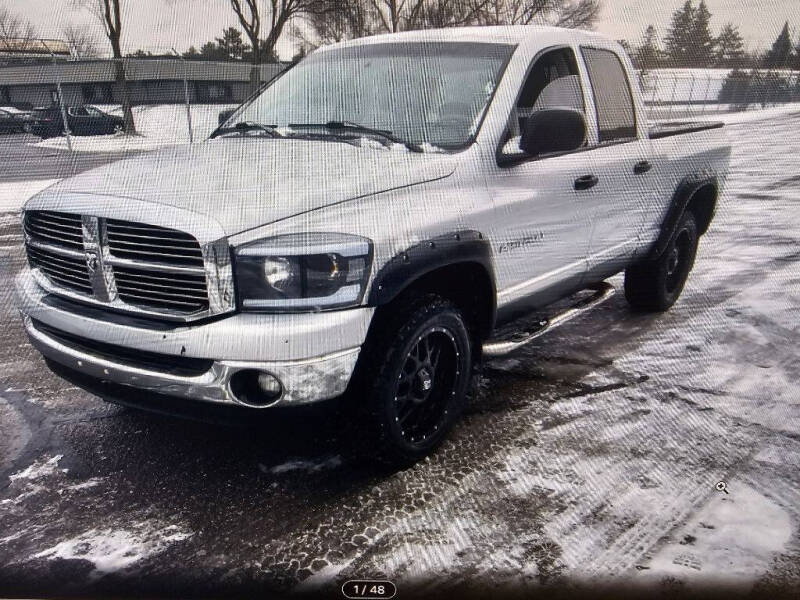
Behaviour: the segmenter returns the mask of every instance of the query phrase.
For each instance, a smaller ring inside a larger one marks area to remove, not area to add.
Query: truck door
[[[594,178],[595,184],[586,196],[586,209],[591,210],[593,223],[588,261],[589,278],[602,279],[624,268],[630,261],[636,249],[641,231],[648,216],[649,195],[657,186],[647,184],[646,179],[650,178],[649,141],[639,135],[644,128],[637,121],[633,93],[627,73],[618,55],[613,50],[591,47],[581,47],[582,58],[591,91],[592,104],[588,112],[591,116],[591,150],[583,155],[585,176]]]
[[[505,143],[498,158],[499,166],[488,183],[494,204],[495,216],[492,231],[493,248],[498,289],[498,307],[509,315],[543,305],[557,297],[580,287],[585,273],[593,217],[586,208],[585,194],[575,190],[574,180],[583,174],[583,151],[533,157],[520,154],[519,137],[527,118],[535,111],[551,108],[570,108],[585,113],[584,96],[574,51],[569,46],[544,51],[532,61],[508,121]],[[504,160],[505,156],[513,157],[511,161]]]

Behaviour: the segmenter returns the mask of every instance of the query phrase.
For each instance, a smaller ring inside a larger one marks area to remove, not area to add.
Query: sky
[[[140,48],[156,52],[175,48],[181,52],[192,45],[199,48],[204,42],[219,36],[224,28],[239,25],[228,0],[124,0],[123,52],[130,52]],[[784,22],[788,21],[796,41],[800,34],[800,0],[705,0],[712,14],[712,30],[715,34],[729,21],[739,26],[748,50],[767,49],[777,36]],[[648,24],[654,24],[661,39],[668,28],[672,12],[686,0],[603,0],[603,11],[595,29],[616,39],[626,39],[637,43]],[[107,46],[99,25],[88,12],[74,9],[72,0],[0,0],[0,6],[5,6],[32,22],[40,36],[58,38],[63,24],[70,23],[86,27],[96,33],[103,49]],[[287,34],[278,45],[279,56],[284,59],[291,58],[296,46]]]

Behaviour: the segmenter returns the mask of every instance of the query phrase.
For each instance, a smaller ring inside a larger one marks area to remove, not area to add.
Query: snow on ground
[[[640,571],[643,580],[661,579],[671,577],[685,581],[689,585],[714,583],[737,584],[751,581],[767,570],[774,554],[783,550],[792,535],[792,522],[787,512],[741,479],[734,479],[727,483],[733,493],[715,495],[682,526],[671,535],[671,540],[655,553],[649,563],[649,569]]]
[[[45,461],[38,461],[29,466],[25,469],[17,473],[9,475],[9,478],[12,482],[20,480],[26,480],[33,481],[53,474],[58,470],[58,464],[64,455],[57,455]],[[64,469],[59,469],[63,472],[67,471]]]
[[[92,577],[97,578],[109,573],[124,569],[144,559],[161,553],[174,543],[188,539],[192,534],[183,531],[176,525],[159,528],[148,522],[144,521],[133,524],[132,529],[91,529],[59,543],[34,555],[33,558],[56,559],[78,559],[88,561],[94,566]]]
[[[100,527],[91,527],[77,533],[70,532],[60,539],[50,541],[51,545],[30,554],[26,560],[41,560],[76,559],[90,562],[93,568],[90,578],[96,579],[108,573],[125,569],[142,560],[158,555],[174,544],[189,539],[193,534],[183,526],[170,522],[159,521],[126,513],[125,518],[115,520]],[[69,501],[79,494],[95,489],[107,483],[105,478],[93,477],[73,484],[68,476],[69,470],[58,466],[64,455],[58,455],[37,460],[25,468],[9,475],[9,487],[17,496],[0,501],[0,509],[10,512],[22,510],[31,503],[37,503],[50,496]],[[49,521],[45,516],[42,523],[0,538],[0,546],[26,539],[36,539],[38,530]],[[81,524],[75,523],[77,529]]]
[[[46,180],[19,181],[9,182],[0,182],[0,213],[7,212],[15,212],[19,211],[24,203],[32,196],[59,181],[58,179],[50,179]]]
[[[269,468],[263,465],[259,465],[260,470],[265,473],[278,474],[282,474],[297,471],[303,471],[313,473],[329,469],[333,469],[342,465],[342,459],[340,456],[321,457],[316,460],[306,460],[302,459],[292,460],[286,462]]]
[[[133,136],[122,133],[110,135],[88,136],[71,136],[73,151],[82,152],[124,152],[154,150],[165,146],[188,143],[190,141],[188,123],[185,105],[157,105],[137,106],[133,108],[134,119],[138,135]],[[219,113],[224,110],[238,106],[234,104],[215,104],[213,105],[195,105],[191,107],[193,137],[195,142],[205,139],[217,126]],[[66,150],[67,146],[66,138],[62,136],[35,143],[37,147]],[[121,114],[120,106],[97,106],[101,109],[114,114]]]

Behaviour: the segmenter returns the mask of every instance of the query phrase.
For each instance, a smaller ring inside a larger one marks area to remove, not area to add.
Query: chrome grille
[[[48,244],[54,244],[62,247],[69,248],[82,252],[84,248],[83,244],[82,223],[80,215],[76,215],[51,211],[45,212],[27,212],[24,225],[25,231],[28,235]]]
[[[182,275],[172,274],[168,276],[156,274],[147,271],[119,266],[114,266],[114,272],[117,290],[121,299],[131,304],[171,308],[193,312],[208,309],[208,298],[206,287],[205,275],[196,275],[192,274]]]
[[[50,280],[57,284],[87,295],[92,295],[92,286],[87,266],[83,256],[79,257],[68,256],[56,253],[46,249],[29,246],[28,251],[29,262],[32,267],[40,269]]]
[[[233,310],[232,276],[227,244],[224,240],[203,246],[190,234],[169,228],[134,222],[51,211],[26,211],[23,223],[29,262],[41,284],[50,291],[115,308],[185,320]]]
[[[161,227],[118,220],[108,219],[106,225],[109,249],[113,255],[125,258],[161,261],[177,264],[183,264],[203,266],[202,252],[199,244],[194,237],[186,233]]]

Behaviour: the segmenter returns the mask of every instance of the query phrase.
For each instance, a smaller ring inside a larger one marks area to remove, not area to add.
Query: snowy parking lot
[[[359,578],[391,579],[403,591],[527,590],[531,586],[655,586],[665,592],[731,584],[731,594],[773,596],[800,583],[800,186],[800,110],[787,108],[731,120],[726,128],[733,145],[731,171],[723,199],[680,302],[666,315],[631,314],[621,295],[511,356],[487,363],[466,416],[435,456],[404,472],[387,473],[344,452],[335,405],[274,415],[249,426],[213,425],[143,413],[106,404],[52,375],[27,341],[12,300],[10,282],[24,261],[17,214],[0,214],[0,278],[0,317],[5,335],[0,360],[0,595],[263,595],[269,591],[322,590],[337,598],[342,581]]]

